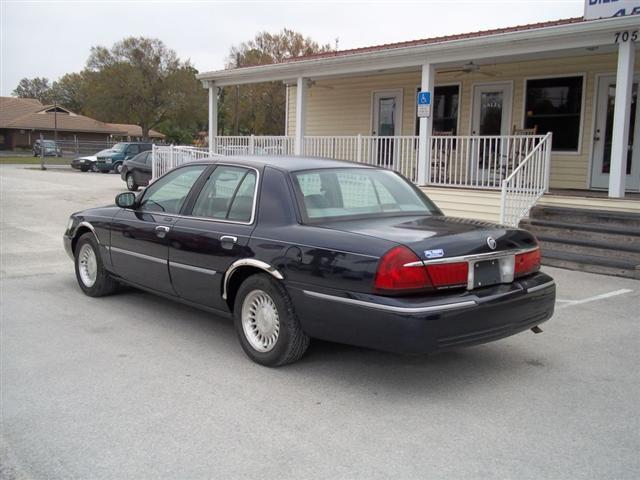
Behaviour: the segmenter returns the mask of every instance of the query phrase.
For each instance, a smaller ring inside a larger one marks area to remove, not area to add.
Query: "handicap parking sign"
[[[430,116],[431,106],[431,92],[426,91],[418,93],[417,102],[417,116],[421,118],[425,118]]]

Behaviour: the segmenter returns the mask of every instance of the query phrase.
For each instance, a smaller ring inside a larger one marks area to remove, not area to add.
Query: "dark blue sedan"
[[[137,196],[129,192],[116,196],[116,205],[85,210],[71,216],[64,238],[66,250],[74,261],[79,287],[89,296],[96,297],[114,293],[121,282],[233,318],[239,341],[249,357],[262,365],[277,366],[298,360],[314,338],[403,353],[427,353],[492,341],[537,327],[553,315],[556,291],[553,279],[540,271],[540,250],[535,238],[526,231],[467,219],[447,217],[414,185],[393,171],[345,162],[303,157],[219,157],[213,160],[182,165],[162,176]]]

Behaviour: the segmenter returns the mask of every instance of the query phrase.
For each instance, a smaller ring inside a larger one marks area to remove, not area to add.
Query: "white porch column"
[[[296,112],[295,135],[294,155],[303,155],[303,145],[305,133],[306,113],[306,101],[307,79],[303,77],[298,77],[297,81],[296,96]]]
[[[616,94],[615,99],[611,157],[608,196],[614,198],[623,198],[625,194],[626,167],[627,159],[630,122],[630,115],[634,74],[635,42],[630,41],[619,44],[616,84]]]
[[[418,159],[417,172],[417,181],[418,185],[423,186],[429,183],[430,176],[431,156],[431,150],[430,146],[433,121],[433,110],[428,118],[420,118],[419,129]],[[433,103],[433,95],[435,79],[435,67],[431,64],[422,64],[422,70],[421,91],[427,91],[431,92]],[[417,98],[414,98],[414,102],[417,102]]]
[[[209,103],[208,132],[208,136],[209,140],[208,143],[209,153],[211,156],[214,152],[215,137],[217,134],[218,125],[217,127],[218,111],[218,102],[217,100],[219,88],[214,85],[210,82],[208,87],[209,93]]]

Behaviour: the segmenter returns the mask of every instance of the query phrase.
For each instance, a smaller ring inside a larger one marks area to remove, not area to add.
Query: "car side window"
[[[129,145],[129,147],[127,149],[127,154],[130,155],[137,155],[140,151],[139,146],[137,145]]]
[[[197,198],[192,211],[193,216],[216,219],[249,222],[252,215],[256,181],[256,174],[254,170],[241,167],[227,166],[219,166],[212,173]]]
[[[199,177],[206,168],[206,165],[195,165],[177,169],[171,172],[152,184],[146,189],[140,205],[140,210],[155,212],[172,213],[176,214],[179,213],[189,192]]]

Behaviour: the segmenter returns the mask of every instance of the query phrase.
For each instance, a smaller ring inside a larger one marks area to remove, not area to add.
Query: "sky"
[[[80,71],[84,66],[92,46],[109,46],[127,36],[142,36],[159,38],[183,59],[189,59],[200,72],[222,69],[231,46],[250,39],[259,31],[277,32],[286,27],[297,31],[321,43],[335,44],[337,38],[339,49],[344,49],[551,20],[583,15],[584,0],[479,0],[365,1],[351,0],[295,1],[291,0],[237,1],[198,0],[172,1],[53,1],[0,0],[0,95],[9,95],[21,78],[46,77],[53,81],[66,73]]]

